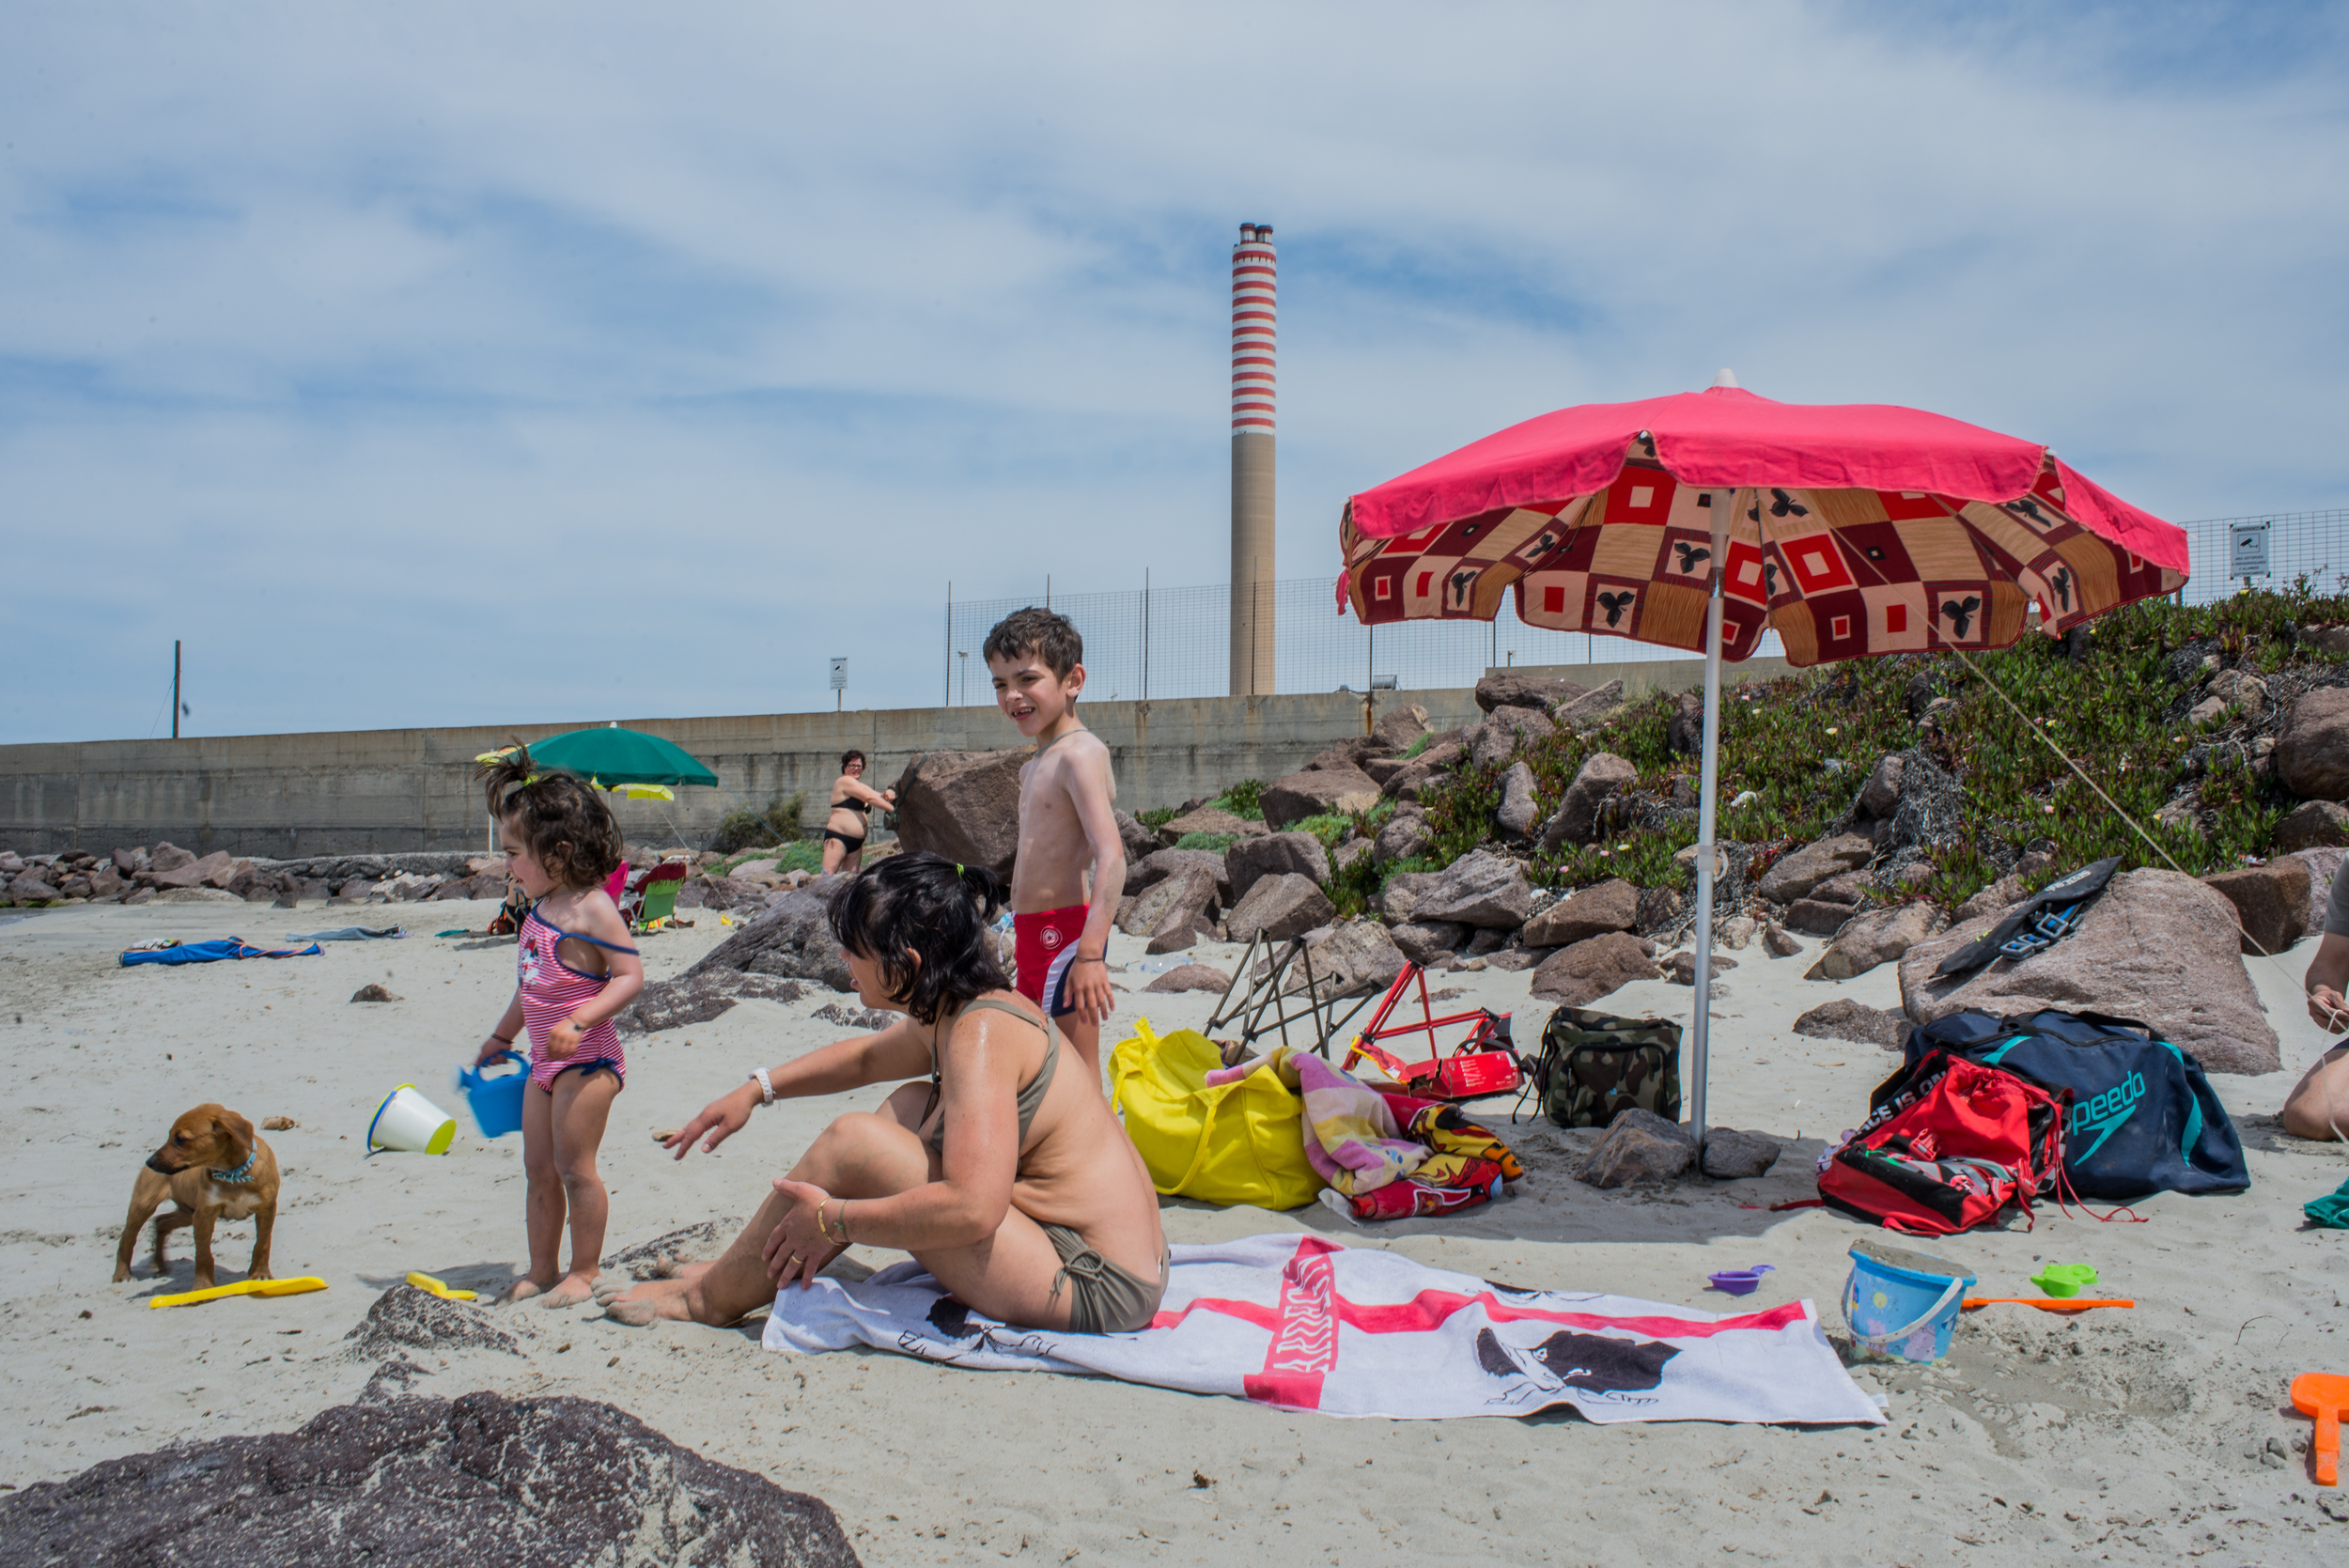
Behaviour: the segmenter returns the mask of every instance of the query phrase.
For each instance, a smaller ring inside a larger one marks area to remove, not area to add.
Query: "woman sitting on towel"
[[[719,1261],[677,1268],[674,1277],[599,1293],[611,1317],[637,1325],[661,1317],[726,1326],[771,1302],[778,1288],[809,1281],[849,1244],[906,1250],[964,1305],[1014,1326],[1081,1332],[1131,1332],[1150,1324],[1164,1292],[1167,1256],[1152,1179],[1090,1072],[1002,972],[988,928],[1002,904],[1002,886],[991,874],[926,854],[898,854],[866,872],[835,893],[830,917],[863,1002],[906,1016],[879,1032],[834,1044],[754,1075],[664,1141],[680,1160],[699,1138],[706,1152],[743,1128],[760,1106],[904,1079],[877,1110],[846,1112],[831,1122]]]

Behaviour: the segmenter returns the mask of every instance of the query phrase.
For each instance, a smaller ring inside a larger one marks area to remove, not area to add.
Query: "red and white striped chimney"
[[[1234,247],[1232,265],[1232,433],[1257,432],[1270,435],[1275,431],[1277,258],[1269,225],[1242,225],[1241,242]]]
[[[1229,690],[1234,696],[1274,691],[1275,391],[1277,264],[1270,225],[1243,224],[1232,258],[1232,552]]]

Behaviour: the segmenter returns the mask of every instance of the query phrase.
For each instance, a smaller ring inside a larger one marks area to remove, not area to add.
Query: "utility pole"
[[[174,677],[172,702],[172,737],[176,741],[180,736],[181,692],[181,641],[175,639],[174,649]]]

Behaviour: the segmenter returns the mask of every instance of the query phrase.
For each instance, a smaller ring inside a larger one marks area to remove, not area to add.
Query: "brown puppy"
[[[131,1263],[141,1228],[168,1197],[176,1208],[155,1219],[153,1265],[158,1276],[165,1271],[164,1242],[170,1231],[192,1223],[196,1233],[195,1288],[214,1286],[212,1231],[217,1219],[257,1217],[257,1234],[247,1274],[251,1280],[271,1280],[270,1249],[279,1190],[279,1171],[272,1149],[257,1137],[251,1121],[213,1102],[185,1111],[174,1124],[170,1139],[148,1158],[137,1178],[118,1249],[115,1281],[132,1279]]]

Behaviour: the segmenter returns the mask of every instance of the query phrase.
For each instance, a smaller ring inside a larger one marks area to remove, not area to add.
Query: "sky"
[[[1220,582],[1228,574],[1228,266],[1239,222],[1272,223],[1282,266],[1279,577],[1332,577],[1343,498],[1535,412],[1703,387],[1725,365],[1751,391],[1788,401],[1909,403],[2046,443],[2123,498],[2174,520],[2349,505],[2349,15],[2341,6],[1695,4],[679,5],[12,4],[0,32],[0,744],[167,735],[172,640],[186,644],[190,735],[571,721],[829,708],[828,658],[850,658],[850,706],[934,702],[945,593],[966,599]]]

